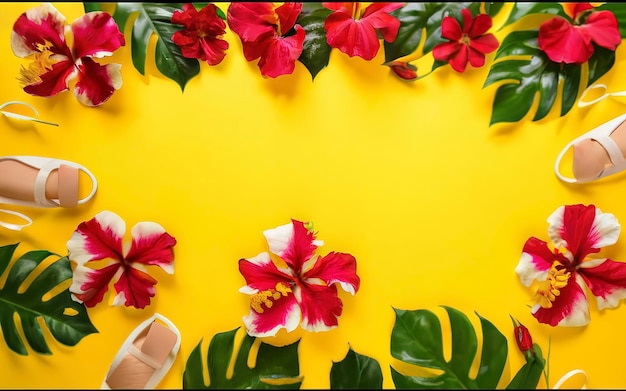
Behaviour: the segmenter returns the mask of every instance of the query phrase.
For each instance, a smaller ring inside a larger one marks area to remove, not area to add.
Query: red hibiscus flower
[[[182,56],[186,58],[196,58],[206,62],[210,65],[218,65],[223,59],[229,46],[228,42],[221,38],[225,33],[226,23],[220,18],[217,12],[217,7],[213,4],[208,4],[199,11],[190,3],[183,4],[183,11],[176,10],[173,14],[171,19],[171,23],[183,25],[185,28],[174,33],[171,38],[174,43],[180,47]]]
[[[448,39],[449,42],[440,43],[433,48],[433,55],[436,60],[448,62],[455,71],[460,72],[464,72],[468,62],[474,67],[482,67],[485,62],[485,55],[492,52],[497,49],[499,43],[494,35],[485,33],[492,27],[492,20],[490,16],[486,14],[478,14],[475,19],[468,9],[462,9],[463,25],[462,29],[459,23],[454,17],[448,16],[444,17],[442,23],[442,37]]]
[[[302,26],[294,24],[302,9],[302,3],[284,3],[278,7],[273,3],[262,2],[254,3],[242,3],[234,2],[229,5],[227,16],[227,20],[231,30],[239,36],[242,42],[244,56],[248,62],[259,58],[258,66],[263,76],[274,78],[281,75],[293,73],[296,61],[302,52],[304,39],[306,34]],[[286,36],[293,29],[295,34]]]
[[[577,5],[563,7],[571,17],[572,21],[562,17],[556,16],[542,23],[539,29],[538,38],[538,46],[553,62],[562,63],[582,64],[590,59],[594,52],[594,43],[599,46],[614,51],[621,41],[618,23],[614,14],[610,11],[589,11],[594,8],[588,3],[582,3]]]
[[[404,6],[404,3],[372,3],[362,10],[360,2],[346,3],[323,2],[323,6],[334,11],[326,19],[324,25],[328,45],[341,51],[351,57],[358,56],[366,60],[372,60],[378,52],[380,47],[378,32],[382,35],[383,39],[388,42],[394,42],[400,26],[400,21],[388,13]]]

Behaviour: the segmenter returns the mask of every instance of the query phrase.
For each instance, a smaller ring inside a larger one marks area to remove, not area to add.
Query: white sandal
[[[561,180],[568,183],[584,183],[589,182],[615,174],[626,169],[626,160],[622,154],[620,148],[610,136],[616,128],[626,120],[626,114],[623,114],[589,131],[577,138],[567,144],[559,154],[554,165],[554,169],[557,177]],[[566,152],[577,143],[585,139],[591,139],[597,141],[606,151],[613,165],[604,169],[596,178],[585,180],[579,180],[575,178],[567,177],[561,174],[560,169],[561,161]]]
[[[71,207],[85,203],[93,197],[97,189],[97,181],[94,175],[82,165],[66,160],[34,156],[5,156],[0,158],[0,164],[4,161],[11,160],[19,162],[25,165],[39,170],[34,183],[34,201],[21,200],[11,198],[4,196],[0,196],[0,204],[14,205],[36,207]],[[46,182],[50,174],[53,170],[59,170],[59,198],[55,199],[50,199],[46,198]],[[77,199],[78,195],[78,190],[77,175],[78,171],[82,171],[88,175],[92,183],[92,188],[90,193],[85,197],[81,199]]]
[[[178,352],[181,342],[181,334],[174,324],[164,316],[157,313],[136,327],[127,338],[116,355],[102,384],[100,389],[125,389],[134,388],[153,389],[160,383],[172,366]],[[142,384],[135,384],[142,381],[146,381]],[[165,326],[156,321],[162,322]]]

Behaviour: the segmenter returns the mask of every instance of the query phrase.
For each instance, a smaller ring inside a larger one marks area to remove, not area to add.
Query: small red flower
[[[323,2],[323,6],[334,11],[326,19],[324,25],[328,45],[341,51],[351,57],[358,56],[366,60],[372,60],[379,51],[380,45],[378,33],[380,33],[383,39],[388,42],[394,42],[400,26],[400,21],[388,13],[404,6],[404,3],[372,3],[363,9],[360,2],[347,3]]]
[[[517,344],[521,352],[525,352],[533,349],[533,341],[528,329],[524,325],[520,323],[519,325],[514,328],[514,332]]]
[[[383,64],[390,67],[393,72],[399,77],[405,80],[410,81],[415,81],[418,77],[417,71],[417,67],[407,62],[401,61],[393,61]]]
[[[234,2],[229,5],[227,15],[228,25],[241,39],[245,58],[248,62],[259,58],[258,66],[263,76],[274,78],[284,74],[292,74],[295,68],[295,63],[301,55],[306,34],[303,27],[295,23],[302,9],[302,3],[287,3],[277,6],[273,3],[262,2],[252,3],[244,3]],[[295,33],[291,35],[285,35],[293,29]]]
[[[213,4],[208,4],[199,11],[190,3],[183,4],[183,11],[175,10],[171,19],[171,23],[185,26],[185,28],[174,33],[171,38],[174,43],[181,48],[181,53],[184,58],[196,58],[206,62],[210,65],[218,65],[224,58],[227,50],[229,46],[228,42],[222,39],[225,32],[226,23],[220,18],[217,12],[217,7]]]
[[[442,37],[448,39],[449,42],[440,43],[433,48],[433,56],[438,61],[447,61],[456,72],[464,72],[468,62],[474,67],[482,67],[485,62],[485,55],[492,52],[497,49],[499,43],[493,33],[485,34],[492,26],[492,20],[490,16],[486,14],[478,14],[475,19],[467,8],[461,10],[463,18],[463,29],[455,18],[451,16],[444,17],[442,23]]]
[[[579,3],[581,4],[564,6],[565,11],[571,16],[571,21],[560,16],[556,16],[542,23],[538,33],[538,46],[553,62],[573,64],[581,64],[587,62],[594,52],[594,43],[599,46],[614,51],[621,42],[621,38],[616,17],[610,10],[594,11],[590,3]]]

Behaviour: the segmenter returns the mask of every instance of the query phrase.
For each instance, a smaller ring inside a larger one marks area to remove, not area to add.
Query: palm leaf
[[[431,377],[406,376],[391,367],[392,378],[397,388],[496,388],[505,366],[508,350],[506,338],[498,331],[492,323],[479,315],[482,332],[482,350],[478,373],[475,378],[470,378],[469,373],[476,355],[478,343],[476,333],[467,316],[455,309],[444,306],[450,321],[452,343],[450,360],[446,360],[444,356],[441,325],[437,316],[428,310],[419,310],[411,311],[395,309],[396,318],[391,337],[391,353],[393,357],[406,363],[442,371],[441,374]]]
[[[198,60],[183,57],[179,47],[171,41],[171,37],[177,31],[181,30],[183,26],[170,23],[174,11],[182,9],[183,3],[125,3],[121,2],[116,4],[115,10],[112,16],[121,32],[124,32],[127,21],[136,14],[137,16],[132,25],[131,38],[131,53],[133,65],[141,75],[145,75],[145,67],[148,45],[152,36],[156,34],[157,38],[155,53],[155,61],[157,69],[165,76],[175,81],[183,91],[188,81],[200,73],[200,65]],[[102,6],[98,3],[85,3],[85,10],[102,10]]]
[[[7,345],[12,351],[22,355],[28,355],[27,344],[36,352],[42,354],[52,354],[45,340],[42,326],[38,320],[42,319],[54,338],[59,342],[68,346],[74,346],[86,335],[98,332],[91,322],[84,305],[73,301],[69,290],[65,289],[50,298],[45,295],[72,277],[72,271],[67,257],[59,258],[35,276],[34,270],[45,260],[55,254],[45,250],[31,251],[24,254],[9,268],[10,262],[19,243],[0,247],[0,277],[6,274],[6,280],[0,291],[0,326]],[[21,337],[14,318],[17,313],[26,342]],[[26,282],[31,279],[30,285]]]
[[[205,369],[202,359],[201,347],[202,339],[193,350],[188,358],[183,376],[183,389],[192,389],[299,389],[302,381],[299,371],[298,348],[299,341],[282,347],[277,347],[264,343],[260,344],[256,359],[256,364],[252,369],[247,365],[252,346],[256,339],[246,334],[236,355],[232,377],[228,378],[227,373],[234,350],[236,329],[230,331],[216,334],[211,340],[207,354],[207,361],[209,385],[205,384],[204,377]]]
[[[332,11],[322,6],[321,3],[303,3],[302,13],[298,16],[296,23],[301,25],[304,29],[306,34],[303,44],[303,50],[298,60],[308,69],[314,79],[319,72],[328,65],[330,56],[331,48],[327,43],[324,27],[325,20]]]
[[[563,6],[559,3],[550,3],[544,2],[540,3],[526,2],[515,2],[505,23],[499,28],[500,30],[509,25],[514,23],[528,15],[535,14],[544,14],[557,15],[571,20],[564,11]]]

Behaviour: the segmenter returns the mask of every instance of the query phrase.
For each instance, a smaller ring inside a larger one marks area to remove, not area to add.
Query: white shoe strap
[[[588,377],[587,376],[586,372],[580,369],[576,369],[568,372],[559,379],[553,387],[553,389],[558,389],[568,380],[574,376],[578,374],[582,374],[585,378],[585,382],[582,384],[581,389],[587,389],[586,385]]]
[[[5,107],[12,104],[20,104],[28,107],[33,110],[36,116],[40,116],[38,112],[34,107],[27,103],[19,101],[11,101],[0,105],[0,112],[7,117],[22,120],[26,120],[45,124],[55,126],[60,126],[56,123],[50,122],[27,116],[15,113],[2,110]]]
[[[607,86],[603,84],[594,84],[594,85],[587,87],[581,96],[577,104],[579,108],[585,107],[596,103],[606,98],[611,97],[617,97],[626,96],[626,91],[620,91],[611,93],[607,93]],[[605,90],[604,94],[599,97],[589,101],[584,100],[587,94],[591,91],[597,89],[601,89]]]
[[[21,229],[31,225],[32,223],[32,219],[31,219],[27,216],[23,214],[18,212],[1,209],[0,208],[0,213],[3,213],[13,215],[18,217],[22,219],[27,222],[24,224],[19,225],[21,224],[8,223],[1,220],[0,221],[0,226],[16,231],[20,231]]]
[[[50,200],[46,198],[46,183],[48,178],[50,174],[54,169],[58,169],[58,166],[54,160],[50,160],[48,164],[43,165],[40,169],[37,175],[34,186],[34,199],[36,204],[44,206],[58,206],[58,203]]]

